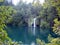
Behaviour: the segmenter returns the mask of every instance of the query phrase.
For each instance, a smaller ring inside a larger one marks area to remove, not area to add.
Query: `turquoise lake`
[[[44,29],[46,28],[42,29],[38,27],[17,27],[11,26],[7,26],[6,30],[8,34],[9,37],[14,41],[20,41],[24,44],[31,44],[33,41],[35,45],[36,43],[36,39],[38,38],[46,42],[47,44],[48,42],[48,35],[53,33],[50,32],[52,30],[48,29]],[[53,34],[53,35],[54,35],[55,34]]]

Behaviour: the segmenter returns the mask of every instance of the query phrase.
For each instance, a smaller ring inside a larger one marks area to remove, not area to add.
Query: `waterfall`
[[[34,27],[36,27],[36,18],[34,18]]]
[[[35,36],[36,34],[36,18],[34,18],[32,22],[32,24],[30,28],[30,31],[29,32],[33,35]]]
[[[34,18],[33,22],[34,20],[33,25],[34,23],[33,28],[33,34],[35,35],[36,30],[35,32],[36,28],[36,18]]]

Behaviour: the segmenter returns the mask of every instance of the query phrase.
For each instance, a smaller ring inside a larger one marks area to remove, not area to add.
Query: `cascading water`
[[[36,23],[36,18],[34,18],[33,22],[34,20],[33,31],[34,36],[35,35]]]
[[[34,18],[34,27],[36,27],[36,18]]]

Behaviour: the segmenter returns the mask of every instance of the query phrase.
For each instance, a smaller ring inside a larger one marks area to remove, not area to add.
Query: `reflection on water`
[[[43,29],[45,30],[38,28],[40,27],[35,27],[35,29],[32,27],[18,27],[8,26],[7,29],[8,34],[10,38],[14,41],[21,41],[25,44],[35,45],[36,43],[36,39],[39,38],[42,40],[45,40],[43,41],[47,42],[47,38],[50,32],[49,33],[49,29]]]
[[[30,34],[31,35],[35,36],[37,32],[36,31],[36,27],[30,27],[29,26],[28,31]]]
[[[34,41],[33,43],[32,41],[31,45],[35,45]]]

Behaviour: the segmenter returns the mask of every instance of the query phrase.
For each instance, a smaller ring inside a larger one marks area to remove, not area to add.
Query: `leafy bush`
[[[53,32],[54,32],[58,35],[60,35],[60,21],[57,20],[59,19],[55,19],[54,21],[55,23],[53,28]]]

